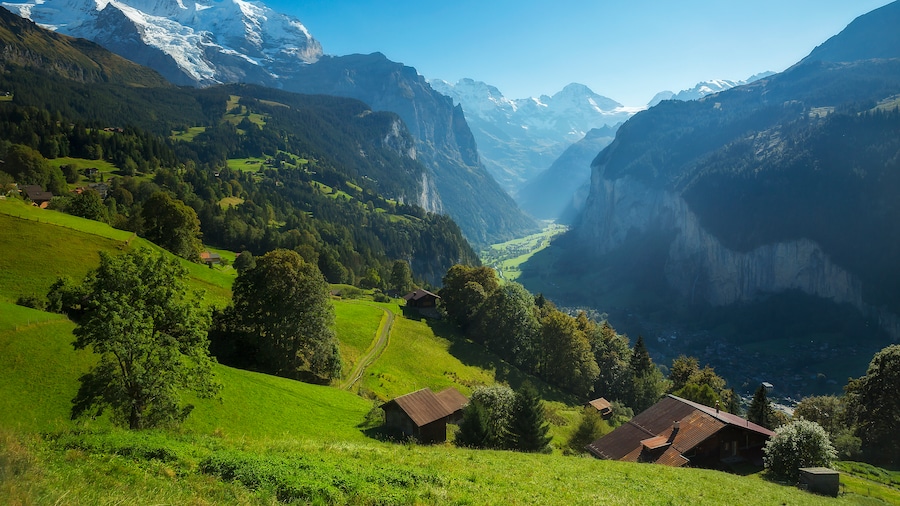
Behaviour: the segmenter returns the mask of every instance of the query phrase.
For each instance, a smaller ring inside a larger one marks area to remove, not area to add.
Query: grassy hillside
[[[853,493],[833,501],[753,477],[743,477],[716,472],[598,461],[594,459],[458,449],[448,444],[429,447],[381,442],[368,436],[373,400],[333,387],[317,386],[217,365],[215,374],[224,387],[218,400],[187,399],[196,407],[179,432],[130,432],[111,428],[107,420],[69,421],[69,408],[81,375],[94,363],[93,355],[71,348],[73,323],[63,317],[11,304],[27,285],[41,295],[60,272],[76,279],[96,263],[96,250],[119,251],[144,243],[126,233],[95,223],[10,202],[0,204],[0,324],[0,498],[10,504],[108,504],[112,503],[221,504],[329,503],[340,504],[856,504],[865,494],[890,503],[896,496],[894,488],[856,478],[847,480]],[[369,396],[384,399],[426,386],[436,389],[453,386],[468,394],[475,386],[502,381],[517,387],[525,378],[519,372],[458,337],[444,324],[404,317],[398,303],[378,304],[370,301],[336,300],[337,330],[347,371],[370,353],[381,328],[389,327],[389,343],[364,373],[358,389]],[[192,265],[191,283],[214,288],[212,301],[227,300],[231,278],[228,272]],[[553,411],[555,444],[560,444],[571,427],[563,425],[575,402],[543,389]]]

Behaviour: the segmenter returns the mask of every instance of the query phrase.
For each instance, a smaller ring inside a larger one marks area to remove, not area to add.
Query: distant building
[[[200,257],[201,261],[208,265],[212,266],[212,265],[221,263],[221,256],[217,253],[206,251],[200,252]]]
[[[416,438],[419,441],[426,444],[442,442],[446,441],[446,426],[448,421],[452,422],[460,419],[463,407],[468,403],[468,399],[452,387],[435,394],[430,389],[426,388],[396,398],[382,405],[385,415],[385,428]]]
[[[46,208],[53,197],[53,193],[44,190],[40,185],[27,185],[23,187],[24,194],[32,203],[34,205],[42,208]]]
[[[406,306],[420,308],[432,308],[436,306],[437,302],[440,298],[438,295],[423,289],[418,289],[402,297],[406,302]]]
[[[774,385],[768,382],[762,382],[761,384],[766,391],[767,395],[772,393],[774,389]]]
[[[611,417],[612,413],[611,405],[609,401],[601,397],[602,398],[595,399],[587,403],[587,407],[588,406],[595,408],[603,418],[607,418]]]
[[[668,396],[605,436],[588,445],[585,449],[600,459],[654,463],[676,467],[685,466],[727,470],[730,463],[747,462],[762,467],[763,446],[774,432],[738,416],[674,396]]]

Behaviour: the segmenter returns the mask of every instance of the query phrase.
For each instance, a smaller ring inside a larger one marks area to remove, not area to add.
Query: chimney
[[[680,422],[677,420],[673,422],[673,429],[668,439],[668,443],[672,443],[680,429]]]

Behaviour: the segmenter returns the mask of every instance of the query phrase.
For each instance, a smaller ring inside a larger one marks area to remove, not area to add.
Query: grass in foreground
[[[242,440],[204,436],[124,431],[65,433],[38,438],[0,431],[0,491],[14,503],[79,504],[118,503],[267,504],[280,503],[309,504],[514,504],[573,505],[580,504],[645,505],[694,504],[793,505],[856,504],[859,498],[851,494],[835,499],[815,496],[791,487],[719,472],[556,456],[368,442],[324,442],[299,438],[275,440]]]

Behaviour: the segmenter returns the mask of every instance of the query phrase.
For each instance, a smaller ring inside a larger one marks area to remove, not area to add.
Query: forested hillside
[[[9,91],[11,100],[0,105],[0,128],[4,141],[2,157],[28,149],[28,164],[47,168],[29,172],[14,164],[3,166],[13,182],[38,184],[57,192],[102,181],[108,188],[103,205],[106,211],[93,217],[142,234],[142,204],[160,189],[191,207],[198,217],[203,242],[238,251],[248,250],[257,255],[278,247],[296,249],[321,268],[330,281],[354,283],[367,277],[370,286],[383,287],[394,259],[409,262],[417,279],[434,283],[454,262],[477,263],[477,257],[451,219],[411,205],[422,166],[413,158],[414,144],[401,121],[392,113],[375,113],[354,99],[299,95],[254,87],[237,86],[197,89],[135,87],[106,83],[79,83],[53,73],[9,63],[0,78],[0,89]],[[110,163],[114,170],[91,178],[71,166],[90,167],[92,161]],[[69,183],[60,183],[60,165],[69,170]],[[57,199],[56,206],[67,209],[67,199]],[[78,162],[60,163],[54,160],[67,157]]]

